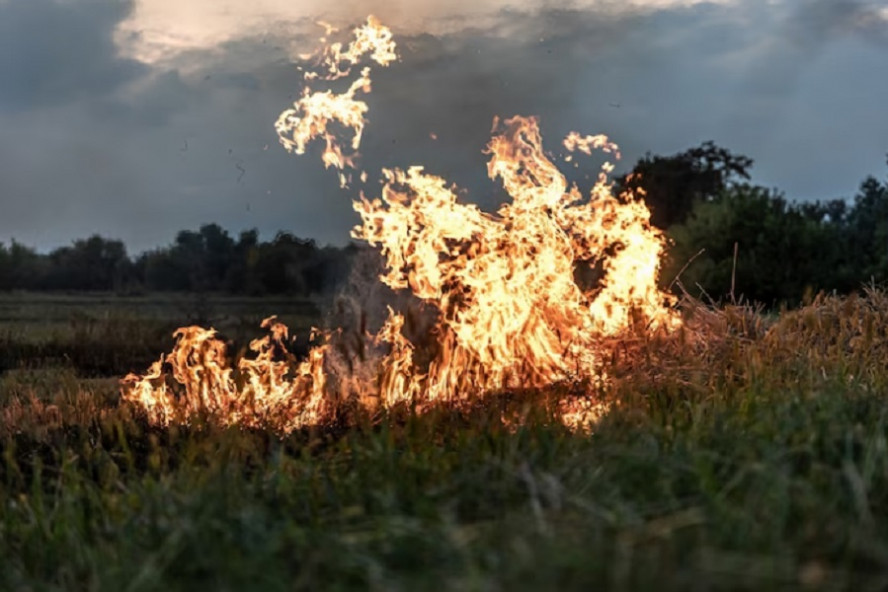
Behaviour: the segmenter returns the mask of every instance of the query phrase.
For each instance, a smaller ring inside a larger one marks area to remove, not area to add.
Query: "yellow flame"
[[[313,348],[304,362],[275,358],[273,350],[286,352],[287,329],[272,318],[263,323],[271,335],[250,344],[254,356],[229,367],[223,344],[212,330],[190,327],[177,331],[177,347],[142,376],[130,375],[123,382],[123,397],[143,408],[154,422],[167,423],[204,411],[226,423],[273,426],[284,431],[328,421],[340,403],[357,401],[366,407],[460,401],[501,389],[543,387],[562,381],[603,381],[601,362],[609,341],[631,327],[672,327],[679,321],[671,308],[672,299],[656,287],[664,238],[650,223],[648,208],[633,194],[616,195],[608,176],[614,166],[606,161],[587,196],[571,184],[545,153],[537,118],[520,116],[494,121],[493,137],[487,147],[489,177],[501,182],[509,199],[493,214],[459,201],[454,187],[420,167],[384,170],[380,197],[370,199],[363,194],[353,205],[362,220],[351,235],[380,249],[387,266],[379,279],[394,290],[407,290],[436,312],[433,346],[420,363],[416,345],[404,334],[405,315],[390,308],[386,322],[370,342],[385,351],[368,377],[356,378],[334,368],[329,359],[329,343]],[[324,139],[323,163],[338,168],[342,184],[348,180],[343,169],[354,166],[368,107],[355,94],[370,91],[370,68],[366,65],[343,93],[309,91],[279,118],[276,127],[284,147],[301,155],[312,140]],[[323,51],[320,64],[328,81],[346,76],[365,56],[384,67],[397,58],[391,32],[370,16],[346,48],[334,43]],[[588,399],[563,403],[562,418],[566,424],[585,430],[603,411],[600,403]],[[619,158],[619,148],[602,135],[585,136],[573,131],[562,142],[568,153],[602,150]],[[344,152],[328,125],[334,121],[352,130],[351,153]],[[583,270],[599,277],[583,286],[575,277]],[[163,369],[164,360],[171,368],[172,388]]]
[[[674,317],[668,306],[670,299],[657,288],[657,273],[663,242],[659,232],[650,226],[648,209],[630,195],[615,198],[603,172],[587,200],[545,156],[536,118],[514,117],[496,125],[497,133],[488,146],[490,178],[500,178],[512,201],[501,206],[495,215],[484,213],[475,206],[458,203],[456,193],[441,178],[425,173],[421,167],[387,171],[381,199],[356,201],[355,208],[364,222],[353,230],[353,236],[379,247],[387,262],[387,271],[380,279],[395,290],[408,289],[441,312],[437,332],[441,340],[441,353],[432,363],[426,376],[413,375],[423,386],[415,388],[429,400],[453,397],[457,392],[540,386],[565,379],[594,377],[603,338],[617,334],[639,319],[652,325],[672,324]],[[604,273],[596,288],[583,291],[573,277],[576,264],[600,262]],[[598,144],[617,150],[601,136]]]
[[[335,93],[331,90],[313,91],[307,85],[302,96],[292,107],[281,113],[275,125],[281,144],[289,151],[303,155],[310,141],[322,137],[326,143],[322,158],[326,168],[333,167],[338,168],[341,187],[346,187],[351,178],[343,169],[354,168],[366,120],[367,104],[356,97],[358,93],[369,93],[371,89],[370,66],[364,66],[357,77],[344,92]],[[344,50],[342,43],[334,43],[326,47],[319,60],[320,65],[325,71],[324,76],[313,70],[305,73],[305,80],[321,78],[331,81],[350,75],[352,67],[360,63],[365,56],[382,66],[387,66],[397,58],[396,47],[390,30],[385,27],[374,17],[370,16],[366,23],[353,32],[354,38]],[[337,122],[344,127],[352,130],[351,152],[343,151],[335,134],[329,128],[331,122]],[[329,24],[322,23],[328,35],[336,31]]]
[[[154,363],[145,376],[130,374],[122,380],[124,398],[142,407],[151,421],[164,425],[174,421],[185,421],[193,415],[205,413],[227,424],[237,423],[250,426],[271,426],[287,431],[306,425],[316,424],[326,417],[325,374],[322,367],[326,346],[313,348],[306,360],[294,365],[285,360],[276,360],[274,354],[276,349],[286,354],[287,327],[271,316],[261,324],[270,334],[251,343],[249,349],[256,357],[240,359],[236,369],[230,366],[224,342],[219,339],[215,330],[192,326],[179,329],[174,333],[178,341],[172,352]],[[170,386],[163,371],[164,363],[168,364],[175,386]]]

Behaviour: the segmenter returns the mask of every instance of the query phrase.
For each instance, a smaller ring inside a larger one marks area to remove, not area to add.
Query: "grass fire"
[[[374,404],[386,409],[402,403],[421,408],[431,404],[457,402],[508,389],[545,387],[569,381],[591,383],[606,381],[600,361],[616,341],[636,326],[655,332],[678,323],[671,298],[657,287],[663,236],[649,224],[650,215],[644,203],[629,192],[616,196],[607,176],[614,166],[606,161],[588,195],[571,185],[545,153],[538,122],[533,116],[494,120],[493,137],[486,149],[489,177],[500,181],[511,200],[491,214],[458,200],[456,188],[418,165],[385,171],[380,199],[362,196],[353,205],[363,221],[351,235],[379,249],[386,263],[380,280],[393,290],[406,290],[435,317],[428,331],[434,338],[433,352],[420,361],[416,345],[404,333],[405,313],[391,309],[381,329],[366,338],[386,350],[359,375],[342,375],[326,360],[331,344],[315,346],[305,361],[293,367],[272,359],[270,344],[285,345],[286,327],[268,320],[272,335],[250,345],[256,359],[242,358],[237,368],[229,367],[223,344],[212,332],[195,327],[179,329],[177,348],[142,377],[131,375],[125,379],[123,398],[142,406],[155,422],[184,421],[193,413],[208,413],[224,423],[277,426],[286,431],[331,420],[339,407]],[[319,70],[305,73],[306,80],[350,80],[344,92],[314,91],[308,86],[293,108],[283,112],[275,125],[283,146],[302,155],[312,140],[324,140],[323,164],[337,168],[344,186],[356,164],[368,105],[356,96],[371,91],[370,65],[353,74],[364,56],[385,67],[398,58],[391,32],[371,16],[347,46],[334,42],[319,52]],[[562,141],[569,162],[577,151],[589,155],[597,148],[619,157],[618,147],[603,136],[583,136],[573,131]],[[583,290],[574,279],[578,265],[599,266],[603,275],[595,285]],[[352,132],[352,140],[345,149],[331,128],[336,123]],[[162,369],[165,360],[171,368],[174,386],[168,386]]]
[[[179,232],[172,244],[129,257],[122,242],[95,236],[43,253],[17,242],[0,243],[0,590],[774,590],[883,590],[888,588],[888,283],[888,183],[869,176],[852,201],[796,203],[751,182],[752,159],[707,142],[671,156],[648,155],[620,174],[635,138],[585,129],[593,115],[573,126],[547,109],[521,110],[540,98],[510,96],[553,81],[552,70],[588,62],[584,8],[545,10],[545,35],[518,4],[489,21],[445,18],[433,33],[417,33],[391,9],[345,28],[340,18],[300,18],[293,27],[238,22],[251,39],[217,41],[207,53],[176,28],[164,52],[148,43],[149,31],[119,35],[120,50],[147,52],[176,75],[140,79],[134,58],[120,58],[127,85],[103,94],[73,93],[109,120],[146,119],[154,126],[178,108],[151,85],[198,97],[201,122],[220,104],[236,104],[232,137],[262,119],[264,133],[248,151],[193,135],[165,139],[190,176],[182,195],[200,196],[200,153],[221,154],[252,215],[271,205],[272,169],[302,166],[287,180],[294,200],[312,200],[323,178],[323,199],[341,199],[353,243],[325,246],[282,229],[272,239],[256,228],[233,236],[219,223]],[[570,74],[577,92],[552,89],[558,101],[601,101],[612,116],[642,120],[640,135],[656,147],[656,118],[631,94],[609,97],[620,81],[590,68]],[[621,27],[646,22],[642,8],[596,5],[596,49],[619,64]],[[412,117],[404,103],[420,96],[429,112],[456,95],[453,111],[484,110],[484,126],[450,130],[441,119]],[[805,23],[854,13],[818,31],[841,35],[857,27],[881,44],[866,3],[845,2],[840,11],[817,10]],[[683,3],[658,25],[719,13],[732,3]],[[481,90],[435,86],[425,72],[447,71]],[[142,111],[107,110],[121,95],[151,95]],[[48,100],[40,117],[75,117],[76,109]],[[95,176],[105,165],[79,148],[75,160]],[[517,55],[523,59],[520,76],[498,75]],[[169,116],[178,134],[195,132],[189,119]],[[630,35],[632,57],[645,56],[643,35]],[[271,52],[277,63],[251,68],[256,52]],[[230,51],[241,57],[227,77],[220,56]],[[599,97],[578,92],[591,71]],[[477,156],[477,170],[461,178],[468,153]],[[0,121],[6,122],[9,98],[0,87]],[[0,0],[0,32],[14,11]],[[177,202],[174,215],[186,221],[189,204]],[[222,212],[224,197],[213,194],[212,212]],[[734,46],[723,63],[746,59]],[[31,20],[54,1],[25,10]],[[299,220],[266,213],[295,229]],[[804,42],[803,26],[786,28]],[[471,55],[450,61],[455,47]],[[213,69],[185,68],[195,60]]]

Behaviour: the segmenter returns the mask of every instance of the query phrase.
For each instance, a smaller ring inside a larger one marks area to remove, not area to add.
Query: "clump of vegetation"
[[[232,589],[653,589],[884,589],[888,554],[888,402],[885,398],[888,294],[874,289],[853,297],[821,296],[799,310],[775,315],[744,306],[713,307],[686,300],[684,329],[672,335],[636,335],[615,348],[609,367],[611,408],[591,433],[569,430],[558,422],[556,401],[579,394],[563,387],[537,393],[505,393],[459,413],[442,408],[420,416],[405,410],[371,421],[307,430],[286,436],[198,422],[161,429],[147,424],[131,407],[119,403],[114,380],[85,380],[71,369],[23,369],[5,373],[0,381],[0,587],[11,589],[192,589],[199,586]]]

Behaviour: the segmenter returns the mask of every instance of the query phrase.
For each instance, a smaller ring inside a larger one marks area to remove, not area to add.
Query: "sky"
[[[627,171],[644,153],[674,154],[708,140],[754,159],[753,182],[782,190],[790,200],[850,198],[866,175],[886,178],[888,145],[888,2],[856,0],[574,0],[331,1],[309,0],[0,0],[0,243],[15,240],[44,251],[96,234],[125,241],[132,254],[171,243],[177,231],[217,222],[233,234],[256,227],[265,239],[282,230],[326,244],[344,244],[358,219],[350,207],[358,190],[340,188],[335,173],[323,169],[316,150],[302,157],[289,154],[278,144],[273,122],[303,91],[300,55],[317,48],[321,19],[347,29],[373,14],[393,29],[401,59],[385,70],[376,69],[360,164],[375,179],[381,167],[421,165],[465,188],[465,198],[493,209],[501,193],[486,177],[485,147],[494,116],[539,115],[546,145],[556,152],[567,131],[608,134],[623,150],[617,172]]]

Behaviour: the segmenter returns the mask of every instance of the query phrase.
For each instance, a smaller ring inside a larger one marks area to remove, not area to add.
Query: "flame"
[[[270,425],[284,431],[328,421],[342,404],[356,400],[365,409],[410,404],[419,409],[434,403],[454,403],[503,389],[543,387],[565,381],[607,382],[601,366],[612,340],[631,328],[669,328],[678,324],[671,297],[657,289],[657,279],[664,238],[650,223],[650,214],[643,202],[629,192],[617,196],[608,177],[614,164],[605,162],[587,196],[566,178],[545,153],[537,118],[517,116],[495,121],[487,152],[489,178],[500,181],[509,199],[493,214],[459,201],[455,187],[419,166],[384,170],[380,197],[369,198],[362,192],[353,205],[361,220],[351,235],[379,249],[387,264],[380,280],[395,291],[408,291],[435,313],[433,346],[422,351],[405,334],[405,314],[390,308],[381,329],[367,339],[380,353],[365,374],[338,369],[329,350],[333,334],[299,363],[286,353],[287,329],[272,318],[263,323],[270,335],[251,344],[252,357],[241,359],[235,369],[228,365],[225,347],[214,331],[193,327],[178,330],[175,350],[151,366],[145,376],[130,375],[123,380],[123,398],[140,406],[154,422],[186,421],[197,412],[206,412],[227,424]],[[322,158],[326,167],[337,167],[343,186],[350,180],[344,169],[354,168],[368,106],[356,94],[370,91],[370,67],[365,65],[343,93],[305,91],[301,99],[282,114],[275,125],[284,148],[302,155],[310,142],[322,138],[326,145]],[[335,42],[320,53],[319,66],[329,82],[345,77],[366,57],[384,67],[397,59],[391,32],[371,16],[346,47]],[[560,413],[565,424],[585,430],[603,413],[603,404],[588,398],[562,402]],[[573,131],[562,141],[571,162],[576,151],[590,156],[597,149],[619,158],[619,148],[603,135],[585,136]],[[334,121],[353,131],[349,152],[343,149],[329,126]],[[576,279],[577,269],[599,274],[598,280],[585,287]],[[170,381],[163,362],[171,368]]]
[[[285,431],[320,422],[328,413],[325,393],[326,375],[322,368],[327,346],[319,346],[312,349],[307,359],[295,365],[286,360],[275,359],[275,349],[287,355],[288,328],[271,316],[261,323],[270,334],[250,342],[249,349],[257,357],[240,359],[236,368],[231,367],[224,343],[214,330],[193,326],[178,329],[174,334],[178,341],[172,352],[155,362],[144,376],[130,374],[122,380],[125,398],[144,409],[150,421],[164,425],[174,421],[184,421],[195,414],[204,413],[221,419],[224,424],[241,424],[256,427],[271,425]],[[175,386],[171,386],[165,379],[163,364],[168,364]]]
[[[339,170],[340,185],[345,188],[351,180],[349,175],[344,172],[344,168],[354,168],[366,120],[367,104],[356,97],[358,93],[369,93],[371,89],[370,66],[364,66],[359,75],[344,92],[338,94],[329,89],[325,91],[313,91],[307,85],[300,99],[290,108],[281,113],[275,125],[281,143],[287,151],[304,154],[308,143],[322,136],[326,143],[322,158],[325,168],[334,167]],[[370,16],[366,23],[353,32],[354,38],[344,50],[340,42],[326,46],[319,59],[319,65],[326,72],[322,75],[312,70],[303,74],[306,80],[321,78],[330,82],[351,75],[352,67],[360,63],[366,55],[380,66],[387,66],[397,58],[396,47],[390,30],[382,25],[375,17]],[[343,151],[336,135],[328,129],[332,122],[337,122],[344,127],[352,130],[351,152]],[[321,22],[326,32],[322,39],[336,31],[331,25]]]
[[[544,154],[537,119],[530,117],[515,117],[494,124],[496,133],[488,146],[490,178],[500,178],[512,201],[501,206],[495,215],[482,212],[477,206],[461,204],[444,179],[425,173],[422,167],[384,171],[386,181],[380,199],[356,201],[355,208],[364,222],[351,235],[379,248],[386,259],[387,271],[380,279],[394,290],[406,289],[441,312],[436,330],[442,350],[425,375],[413,374],[411,389],[430,401],[453,398],[456,394],[519,387],[537,387],[568,379],[595,377],[603,338],[614,336],[638,320],[657,326],[675,322],[667,296],[658,291],[656,279],[663,242],[658,232],[650,226],[648,209],[630,195],[615,197],[605,175],[611,165],[605,164],[589,199],[584,200],[576,186],[572,186]],[[596,288],[583,291],[574,279],[575,264],[592,261],[603,264],[603,276]],[[605,138],[583,139],[573,134],[566,143],[581,150],[594,142],[617,151]],[[403,321],[393,312],[389,323],[396,327]],[[398,393],[382,393],[383,400],[395,399]]]

